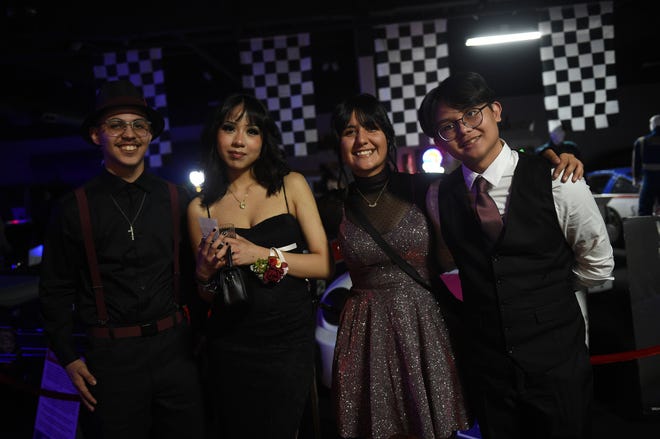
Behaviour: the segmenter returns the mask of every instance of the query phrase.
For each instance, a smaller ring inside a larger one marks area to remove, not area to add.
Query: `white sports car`
[[[637,216],[638,212],[639,193],[640,187],[633,184],[631,169],[623,167],[593,171],[585,174],[585,178],[600,208],[605,220],[610,240],[614,247],[624,247],[623,230],[623,222],[625,218]]]

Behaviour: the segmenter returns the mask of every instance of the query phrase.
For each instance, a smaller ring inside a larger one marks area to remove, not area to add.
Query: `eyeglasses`
[[[107,134],[112,137],[119,137],[125,132],[128,126],[130,126],[137,137],[144,137],[151,133],[151,123],[144,119],[137,119],[129,122],[116,118],[105,120],[102,125],[104,125]]]
[[[483,122],[483,115],[482,110],[491,103],[487,103],[480,107],[466,110],[462,117],[453,121],[444,122],[440,125],[438,127],[436,132],[439,137],[445,141],[450,141],[456,138],[459,128],[459,122],[469,129],[476,128]]]

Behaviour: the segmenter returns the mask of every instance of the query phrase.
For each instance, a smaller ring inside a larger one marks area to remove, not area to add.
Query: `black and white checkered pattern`
[[[254,95],[265,103],[279,126],[282,133],[284,149],[289,156],[304,156],[316,151],[318,144],[318,133],[316,125],[316,111],[314,97],[314,86],[312,78],[312,63],[309,33],[295,35],[248,39],[240,42],[240,60],[243,70],[243,86],[247,89],[253,90]]]
[[[613,12],[612,2],[602,2],[550,8],[542,12],[542,16],[539,22],[539,29],[542,34],[540,51],[543,74],[542,79],[545,91],[545,105],[549,132],[562,122],[569,123],[573,131],[581,131],[593,129],[605,128],[612,125],[616,116],[619,112],[619,106],[616,94],[617,82],[615,71],[615,58]]]
[[[427,91],[435,87],[449,75],[447,32],[447,19],[438,19],[430,21],[401,23],[375,27],[374,56],[376,75],[376,85],[378,96],[388,110],[394,127],[398,146],[419,146],[430,142],[420,131],[417,119],[417,109]]]
[[[159,47],[146,50],[130,50],[123,52],[109,52],[104,54],[98,65],[94,66],[94,73],[99,86],[104,82],[110,80],[128,80],[140,88],[149,106],[162,114],[164,118],[164,129],[160,136],[150,144],[148,154],[148,165],[155,168],[162,166],[164,156],[172,153],[172,147],[170,125],[167,108],[167,100],[165,90],[164,72],[162,65],[162,51]]]

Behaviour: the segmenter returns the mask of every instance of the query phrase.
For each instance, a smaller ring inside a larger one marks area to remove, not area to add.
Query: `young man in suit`
[[[422,129],[444,151],[463,163],[440,184],[437,204],[441,231],[460,274],[463,295],[462,316],[462,357],[470,398],[484,439],[513,439],[527,437],[554,439],[588,439],[591,425],[592,371],[585,339],[585,323],[575,295],[575,287],[596,285],[612,278],[613,254],[603,219],[584,179],[564,183],[552,180],[552,170],[542,157],[515,152],[499,135],[502,107],[480,74],[469,72],[450,76],[425,96],[418,113]],[[482,215],[482,198],[492,206]],[[477,186],[484,188],[477,194]]]

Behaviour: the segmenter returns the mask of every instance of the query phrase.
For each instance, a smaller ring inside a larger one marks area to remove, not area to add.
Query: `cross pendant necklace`
[[[143,207],[146,197],[146,191],[143,195],[141,202],[137,211],[132,221],[128,217],[124,211],[121,208],[115,198],[111,194],[110,196],[113,202],[121,214],[128,223],[130,228],[127,230],[133,242],[135,239],[134,226],[133,226],[141,211]]]

